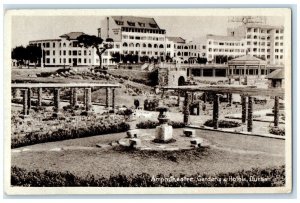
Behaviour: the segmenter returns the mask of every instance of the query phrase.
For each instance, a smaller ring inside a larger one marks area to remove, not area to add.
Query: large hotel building
[[[172,62],[190,64],[197,63],[197,58],[206,58],[209,64],[218,63],[218,56],[224,56],[229,59],[247,55],[254,56],[264,60],[269,64],[282,65],[284,60],[284,46],[283,41],[284,31],[283,27],[270,26],[262,23],[258,24],[250,23],[227,29],[227,35],[222,36],[209,34],[203,39],[199,41],[187,41],[180,37],[170,37],[166,35],[166,30],[161,28],[157,23],[154,18],[126,16],[111,16],[105,18],[101,24],[101,28],[98,29],[98,35],[104,39],[111,38],[114,40],[113,48],[108,50],[103,54],[102,61],[104,66],[117,65],[111,60],[112,54],[118,52],[124,55],[131,54],[138,55],[138,57],[146,56],[159,60],[159,61],[172,58]],[[94,49],[88,48],[79,47],[76,38],[84,33],[83,32],[71,32],[60,36],[58,39],[40,40],[30,41],[29,44],[34,44],[42,47],[43,52],[43,56],[40,63],[42,67],[62,66],[66,65],[73,66],[95,66],[99,64],[99,59]]]

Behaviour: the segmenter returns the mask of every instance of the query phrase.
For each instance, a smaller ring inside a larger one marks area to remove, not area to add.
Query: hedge
[[[144,129],[148,129],[155,128],[160,125],[158,121],[144,121],[146,122],[141,122],[137,124],[136,123],[137,128]],[[174,128],[181,128],[185,127],[184,123],[182,122],[169,121],[168,124],[172,126]]]
[[[121,123],[112,123],[93,125],[85,127],[86,128],[83,127],[75,129],[63,129],[61,128],[55,131],[51,132],[52,131],[46,132],[30,132],[23,136],[20,136],[12,138],[11,143],[11,148],[15,148],[30,145],[41,143],[57,141],[61,141],[62,140],[79,138],[92,136],[106,134],[114,133],[125,132],[130,128],[129,124],[128,124],[124,122],[119,122]]]
[[[283,128],[274,127],[270,127],[269,132],[270,133],[276,135],[285,136],[285,129]]]
[[[221,120],[220,119],[218,123],[220,128],[232,128],[241,126],[241,124],[235,121]],[[204,124],[204,126],[213,127],[213,120],[209,119],[211,120],[207,120]]]
[[[96,178],[92,175],[88,175],[85,177],[78,177],[70,172],[40,171],[39,170],[33,171],[28,171],[19,167],[13,166],[11,169],[11,185],[14,186],[37,187],[77,187],[81,186],[102,187],[279,187],[285,185],[285,168],[284,166],[261,169],[255,168],[247,171],[243,170],[235,172],[225,173],[220,173],[212,176],[205,174],[196,174],[189,176],[181,174],[177,177],[172,177],[172,174],[166,176],[161,174],[155,176],[145,173],[133,175],[134,174],[128,175],[120,174],[108,177],[102,177]],[[167,181],[166,177],[171,181]],[[241,179],[233,179],[235,178],[243,178]],[[258,178],[264,178],[262,179],[258,180]]]

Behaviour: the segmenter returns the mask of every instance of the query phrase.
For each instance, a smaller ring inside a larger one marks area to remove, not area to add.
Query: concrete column
[[[274,127],[278,127],[279,123],[279,97],[277,96],[275,96],[274,103]]]
[[[242,95],[241,96],[242,113],[242,123],[246,123],[246,119],[247,109],[246,96]]]
[[[200,76],[203,77],[203,68],[201,68],[200,71]]]
[[[78,106],[78,96],[77,92],[78,88],[73,88],[72,91],[72,98],[73,102],[72,100],[72,105],[73,107]]]
[[[214,96],[213,109],[213,125],[214,129],[218,129],[218,125],[219,125],[218,121],[219,117],[219,99],[220,95],[219,94],[215,94]]]
[[[177,101],[177,106],[180,106],[180,91],[178,89],[177,94],[178,92]]]
[[[248,132],[252,132],[253,128],[253,98],[249,96],[248,99],[248,117],[247,130]]]
[[[214,67],[212,70],[212,76],[215,77],[216,76],[215,71],[216,71]]]
[[[246,75],[246,65],[244,65],[244,71],[243,74],[245,78]]]
[[[23,101],[23,109],[22,113],[25,119],[25,115],[26,117],[29,113],[28,106],[28,89],[22,89]]]
[[[70,101],[70,106],[74,106],[73,103],[73,88],[70,88],[70,98],[69,103]]]
[[[205,91],[203,94],[203,100],[205,104],[207,101],[207,93]]]
[[[259,64],[258,69],[258,78],[260,78],[261,74],[261,66]]]
[[[85,98],[84,96],[86,111],[89,112],[90,112],[92,108],[91,95],[91,88],[85,88]]]
[[[106,106],[108,109],[109,105],[109,96],[110,88],[106,88]]]
[[[113,88],[112,91],[112,109],[115,110],[115,88]]]
[[[31,107],[31,99],[32,93],[31,88],[28,88],[28,103],[27,101],[28,107],[28,111],[30,111]]]
[[[60,89],[58,88],[54,88],[54,101],[55,113],[59,113],[60,109],[60,105],[61,107],[60,102]]]
[[[39,88],[38,89],[38,96],[37,105],[38,107],[42,106],[42,87],[41,87]]]
[[[190,97],[188,92],[185,92],[184,106],[183,109],[184,107],[183,111],[184,115],[183,120],[184,124],[187,125],[189,124],[189,117],[190,113],[189,111],[190,101]]]
[[[228,102],[231,106],[232,102],[232,93],[228,93]]]

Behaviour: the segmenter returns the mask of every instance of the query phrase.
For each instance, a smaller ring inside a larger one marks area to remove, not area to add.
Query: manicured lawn
[[[200,152],[195,151],[182,153],[178,152],[165,152],[153,153],[129,152],[114,150],[110,148],[105,149],[96,148],[96,144],[100,143],[105,144],[112,142],[125,137],[125,133],[112,134],[64,141],[40,144],[17,149],[30,149],[29,151],[15,152],[12,153],[12,164],[25,169],[32,170],[38,169],[42,170],[63,171],[70,171],[77,175],[85,177],[87,174],[102,175],[107,176],[120,173],[125,174],[132,174],[149,173],[150,175],[165,174],[167,175],[171,173],[175,175],[180,173],[189,174],[203,173],[212,174],[223,172],[231,172],[244,169],[247,170],[256,167],[263,168],[267,167],[285,165],[284,150],[285,141],[281,140],[266,138],[225,133],[202,130],[197,130],[197,134],[211,143],[210,147],[205,149]],[[182,129],[175,129],[173,132],[177,134],[182,133]],[[154,129],[142,131],[154,134]],[[65,150],[55,151],[56,148],[61,148],[65,146]],[[169,159],[170,156],[176,157],[176,161]]]

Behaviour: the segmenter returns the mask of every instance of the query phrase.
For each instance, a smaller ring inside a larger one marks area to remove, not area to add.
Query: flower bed
[[[241,124],[235,121],[221,120],[219,120],[219,127],[222,128],[232,128],[241,126]],[[204,126],[213,127],[213,120],[207,120],[204,124]]]
[[[148,129],[155,128],[160,125],[158,121],[148,121],[150,120],[147,121],[138,123],[136,126],[138,127],[136,128],[144,129]],[[172,126],[174,128],[181,128],[185,127],[184,123],[182,122],[169,121],[169,123],[168,124]]]
[[[14,186],[37,187],[72,187],[76,186],[109,187],[185,187],[279,187],[285,185],[285,166],[262,169],[255,168],[251,170],[245,171],[244,170],[235,172],[217,174],[213,176],[214,179],[207,179],[212,177],[205,174],[186,175],[182,174],[176,178],[171,175],[167,176],[161,175],[152,176],[146,173],[126,176],[127,175],[120,174],[113,176],[96,178],[92,175],[87,175],[85,178],[79,177],[67,171],[67,172],[44,171],[42,172],[38,170],[34,171],[28,171],[15,166],[11,167],[11,185]],[[234,181],[234,178],[240,178],[242,181]],[[229,177],[233,177],[230,180]],[[165,180],[171,180],[169,181],[163,181]],[[185,180],[187,181],[180,181]]]
[[[284,128],[274,127],[270,127],[269,132],[270,133],[276,135],[285,136],[285,129]]]
[[[122,132],[126,132],[129,128],[129,124],[122,122],[117,122],[104,121],[100,122],[91,122],[84,125],[76,124],[76,126],[72,125],[66,125],[59,127],[55,130],[47,129],[47,128],[40,131],[36,131],[26,132],[26,134],[22,136],[18,136],[12,137],[11,144],[11,148],[15,148],[30,145],[41,143],[57,141],[69,139],[72,139],[92,136],[106,134]]]

